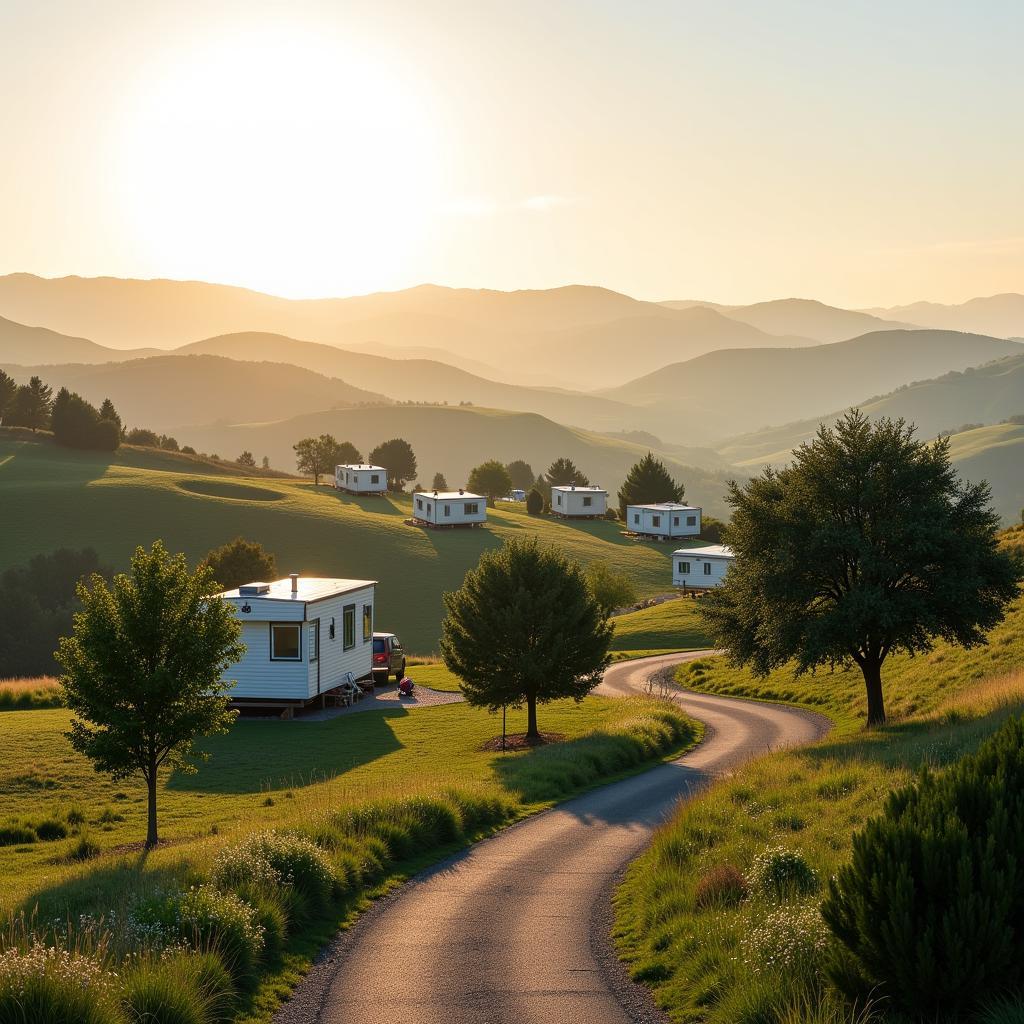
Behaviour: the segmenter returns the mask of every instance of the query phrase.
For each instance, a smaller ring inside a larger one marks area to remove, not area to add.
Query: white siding
[[[354,493],[384,493],[387,489],[387,474],[385,469],[381,467],[375,467],[340,465],[335,467],[335,487]]]
[[[626,525],[630,532],[652,536],[667,537],[678,537],[699,536],[701,529],[701,512],[700,508],[684,509],[659,509],[643,506],[627,506]]]
[[[437,525],[461,525],[471,523],[485,522],[487,513],[486,498],[475,495],[441,495],[437,497],[428,492],[416,492],[413,496],[412,514],[415,519]],[[476,512],[466,511],[467,506],[476,508]]]
[[[554,513],[564,516],[603,516],[607,510],[607,492],[602,490],[594,490],[552,487],[551,508]]]
[[[350,593],[311,603],[307,607],[307,619],[312,622],[319,618],[320,651],[319,664],[319,691],[317,679],[317,662],[309,663],[309,697],[313,697],[340,684],[348,671],[357,679],[370,674],[372,667],[372,627],[370,639],[364,641],[362,629],[362,610],[364,604],[374,605],[374,588],[368,587]],[[346,651],[344,647],[344,609],[348,606],[355,606],[354,646]],[[332,616],[335,623],[335,639],[330,639],[330,628]]]
[[[673,560],[673,585],[678,586],[685,586],[699,589],[704,588],[715,588],[721,585],[731,564],[732,559],[719,556],[704,556],[697,554],[691,555],[684,551],[674,553]]]
[[[241,660],[229,668],[225,674],[225,679],[237,681],[231,692],[231,697],[293,700],[304,700],[308,698],[308,681],[305,638],[303,638],[302,661],[279,661],[270,659],[270,621],[242,621],[242,640],[246,647],[246,651]]]

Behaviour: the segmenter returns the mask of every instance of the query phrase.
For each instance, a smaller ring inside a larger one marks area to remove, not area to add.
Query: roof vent
[[[263,595],[270,592],[270,584],[265,582],[256,582],[239,586],[238,590],[240,595]]]
[[[298,593],[299,573],[292,573],[289,575],[291,586],[291,592],[293,595]]]
[[[462,495],[465,493],[463,488],[460,488],[459,490],[459,494]]]

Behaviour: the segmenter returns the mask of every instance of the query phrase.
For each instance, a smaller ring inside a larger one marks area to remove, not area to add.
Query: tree
[[[369,453],[370,464],[383,466],[387,472],[389,489],[401,492],[406,482],[415,478],[417,470],[417,461],[411,445],[402,438],[394,438],[383,443]]]
[[[507,464],[506,468],[511,479],[511,489],[517,489],[525,491],[529,491],[534,485],[535,477],[531,466],[523,460],[515,460]]]
[[[63,446],[89,450],[112,451],[120,446],[120,430],[114,421],[102,418],[96,408],[77,394],[61,388],[52,404],[50,419],[54,439]]]
[[[511,488],[511,478],[505,466],[499,460],[489,460],[474,468],[470,473],[467,484],[468,489],[473,492],[485,495],[492,505],[497,498],[507,496]]]
[[[362,464],[362,457],[360,452],[350,441],[344,441],[336,444],[331,463],[332,469],[334,465],[346,464]]]
[[[701,610],[715,646],[726,648],[732,661],[763,675],[793,659],[798,674],[823,666],[857,665],[863,673],[869,726],[885,722],[881,670],[891,652],[927,652],[937,638],[969,648],[985,642],[985,633],[1003,618],[1007,603],[1017,595],[1018,569],[997,547],[998,518],[991,508],[988,484],[961,484],[951,465],[947,438],[924,445],[902,420],[883,419],[874,424],[857,409],[796,450],[789,468],[766,471],[743,487],[731,483],[727,500],[734,512],[727,536],[736,557],[723,585],[701,602]]]
[[[7,414],[13,403],[17,390],[17,385],[12,377],[2,370],[0,370],[0,423],[3,423]]]
[[[500,707],[526,704],[528,712],[527,738],[539,740],[536,704],[567,697],[580,701],[597,685],[609,660],[608,651],[612,631],[603,612],[590,594],[579,566],[553,547],[541,548],[535,538],[514,539],[499,549],[484,551],[476,568],[467,572],[461,590],[443,595],[447,613],[439,646],[446,666],[461,680],[468,703],[495,711]]]
[[[612,569],[603,561],[589,563],[585,572],[586,581],[591,594],[604,613],[609,616],[614,610],[634,604],[637,599],[636,589],[628,576]]]
[[[270,470],[270,461],[268,455],[263,455],[261,465],[264,470]]]
[[[230,684],[222,680],[223,673],[245,653],[233,607],[209,596],[214,581],[208,567],[190,573],[183,555],[171,556],[158,540],[149,551],[136,549],[129,574],[119,574],[110,585],[99,575],[77,588],[82,610],[75,615],[73,635],[61,639],[57,654],[66,703],[74,715],[68,737],[74,749],[92,759],[96,768],[118,780],[141,774],[148,789],[147,850],[157,844],[157,780],[162,769],[195,770],[192,761],[204,755],[195,748],[196,738],[226,732],[236,714],[228,709]]]
[[[246,450],[241,453],[236,460],[238,465],[246,467],[255,468],[256,464],[255,458],[250,451]]]
[[[548,490],[553,486],[588,486],[590,481],[575,465],[571,459],[564,457],[560,457],[551,464],[543,478]]]
[[[723,542],[724,533],[726,529],[726,524],[720,520],[711,516],[706,515],[702,515],[701,520],[701,527],[700,538],[711,543],[718,544]]]
[[[232,541],[210,551],[199,565],[209,569],[217,585],[217,589],[228,590],[247,583],[273,580],[277,574],[275,555],[266,551],[259,542],[250,541],[238,536]]]
[[[133,428],[126,433],[125,442],[128,444],[146,447],[152,447],[156,448],[160,446],[160,438],[154,431],[144,428]]]
[[[436,491],[448,491],[448,483],[443,473],[438,472],[434,474],[432,485],[432,489]]]
[[[179,444],[175,437],[168,435],[161,435],[159,439],[159,446],[161,449],[175,452],[179,451]]]
[[[113,421],[117,426],[119,434],[122,434],[124,429],[122,420],[113,404],[112,400],[109,398],[105,398],[99,409],[99,419]]]
[[[297,467],[300,472],[313,476],[315,486],[318,486],[320,476],[333,471],[334,467],[339,464],[338,457],[340,446],[334,437],[325,433],[317,438],[305,438],[293,446],[297,457]]]
[[[11,403],[6,419],[9,424],[31,428],[34,432],[38,429],[44,429],[49,426],[52,388],[42,382],[41,377],[33,376],[27,385],[23,385],[18,388]]]
[[[544,505],[544,498],[542,493],[537,487],[533,487],[527,494],[526,503],[527,512],[531,515],[541,515]]]
[[[673,479],[663,463],[649,452],[632,466],[618,494],[620,517],[625,518],[627,505],[681,501],[684,495],[684,486]]]

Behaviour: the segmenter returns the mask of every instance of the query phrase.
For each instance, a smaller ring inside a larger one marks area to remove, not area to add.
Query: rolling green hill
[[[567,427],[538,415],[466,406],[398,405],[317,412],[277,422],[199,427],[181,431],[178,436],[198,449],[223,455],[247,449],[258,455],[267,454],[276,468],[294,465],[293,444],[301,438],[328,432],[340,440],[350,440],[364,453],[385,439],[402,436],[410,442],[417,456],[420,480],[429,481],[435,472],[443,472],[451,486],[464,484],[472,467],[492,457],[505,462],[524,458],[539,474],[558,456],[569,456],[593,482],[615,493],[632,464],[648,451],[647,446]],[[734,470],[697,469],[682,462],[678,449],[666,462],[674,476],[685,484],[687,497],[716,517],[724,513],[725,480],[736,475]]]
[[[530,518],[516,505],[490,510],[488,527],[474,530],[428,531],[404,525],[411,499],[352,498],[302,480],[226,475],[186,457],[125,446],[111,457],[62,449],[48,440],[13,440],[0,435],[0,493],[3,499],[3,529],[0,533],[0,570],[61,546],[95,548],[104,562],[123,569],[134,547],[161,538],[173,550],[182,550],[195,561],[211,548],[240,534],[259,541],[277,555],[280,571],[379,580],[378,621],[381,628],[397,630],[413,652],[430,652],[436,648],[444,591],[457,588],[482,551],[526,530],[583,562],[599,559],[630,575],[643,597],[671,590],[670,545],[639,543],[623,537],[619,524],[602,520],[575,524],[549,518]]]

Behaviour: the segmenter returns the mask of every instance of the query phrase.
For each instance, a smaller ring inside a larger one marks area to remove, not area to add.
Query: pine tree
[[[632,466],[618,494],[619,511],[620,517],[625,518],[627,505],[681,501],[685,492],[684,486],[673,479],[663,463],[649,452]]]
[[[576,466],[572,460],[566,457],[560,457],[551,464],[543,477],[549,493],[552,486],[588,486],[590,481]]]
[[[0,423],[4,422],[8,411],[12,406],[17,390],[17,386],[13,378],[0,369]]]
[[[7,420],[12,425],[28,427],[34,431],[49,427],[50,417],[52,388],[42,382],[41,377],[33,376],[27,385],[23,385],[18,388],[8,412]]]

